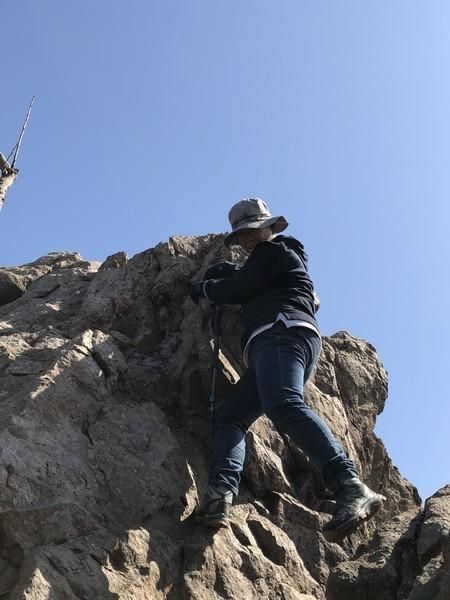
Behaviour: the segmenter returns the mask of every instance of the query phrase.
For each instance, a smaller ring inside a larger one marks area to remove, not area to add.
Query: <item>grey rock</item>
[[[0,269],[0,306],[14,301],[22,296],[26,289],[25,281],[18,275],[4,269]]]
[[[106,260],[101,264],[98,270],[101,271],[123,267],[127,264],[128,260],[127,254],[124,252],[118,252],[114,254],[109,256],[108,256]]]
[[[323,340],[323,352],[314,376],[307,387],[307,400],[324,417],[358,465],[366,482],[389,497],[380,514],[340,545],[327,542],[320,532],[332,509],[332,501],[319,476],[302,452],[273,428],[267,417],[256,421],[248,435],[248,453],[241,494],[232,510],[230,528],[215,533],[194,525],[193,511],[206,483],[211,449],[208,398],[213,360],[210,305],[202,302],[197,307],[189,298],[189,285],[217,261],[245,259],[238,253],[223,246],[223,236],[175,237],[131,258],[119,252],[102,263],[84,261],[78,253],[52,253],[24,266],[0,268],[0,583],[0,596],[9,599],[46,600],[251,599],[330,600],[449,599],[449,543],[450,503],[448,486],[437,492],[422,508],[416,489],[399,474],[373,429],[387,398],[387,375],[372,345],[343,331]],[[222,339],[217,397],[220,403],[243,370],[239,345],[238,308],[225,307],[222,317]]]

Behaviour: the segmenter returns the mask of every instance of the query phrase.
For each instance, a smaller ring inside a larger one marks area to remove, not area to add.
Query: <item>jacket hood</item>
[[[298,240],[292,236],[278,235],[271,241],[278,243],[283,243],[287,247],[295,252],[299,257],[306,266],[308,261],[308,256],[306,252],[303,244]]]

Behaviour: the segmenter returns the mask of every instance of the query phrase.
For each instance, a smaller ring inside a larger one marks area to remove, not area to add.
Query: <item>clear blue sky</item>
[[[2,56],[0,150],[7,153],[15,142],[31,95],[37,96],[19,160],[21,172],[0,215],[0,265],[17,265],[55,250],[78,250],[85,258],[101,260],[120,249],[132,255],[176,234],[193,235],[227,231],[228,207],[243,197],[258,195],[266,199],[274,214],[284,214],[291,224],[289,231],[303,239],[309,252],[311,271],[322,302],[320,321],[325,335],[344,329],[374,344],[390,376],[389,399],[376,428],[397,467],[426,497],[450,480],[448,457],[450,453],[449,353],[450,157],[450,6],[447,2],[394,0],[325,2],[294,0],[247,0],[240,2],[200,0],[80,0],[76,2],[16,0],[3,11],[0,42]]]

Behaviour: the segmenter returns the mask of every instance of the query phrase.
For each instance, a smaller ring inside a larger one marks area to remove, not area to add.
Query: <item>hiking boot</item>
[[[197,508],[195,512],[195,519],[197,523],[206,525],[215,528],[228,527],[228,521],[230,510],[233,500],[233,492],[222,486],[214,486],[210,484],[204,497],[201,503]]]
[[[386,499],[383,495],[375,493],[371,490],[357,477],[342,478],[337,484],[336,497],[336,506],[333,517],[323,528],[323,534],[326,540],[332,542],[339,541],[352,533],[365,521],[373,517],[380,508]]]

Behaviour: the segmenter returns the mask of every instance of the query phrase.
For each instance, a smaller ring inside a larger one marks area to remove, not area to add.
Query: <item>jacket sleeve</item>
[[[245,264],[238,272],[227,279],[221,280],[206,280],[204,287],[204,293],[211,302],[218,304],[243,304],[263,291],[279,274],[283,270],[285,249],[282,244],[267,241],[259,243],[255,248]]]
[[[213,279],[222,279],[230,277],[240,270],[241,266],[235,263],[229,261],[225,261],[212,266],[213,267],[208,268],[203,277],[204,280]]]

